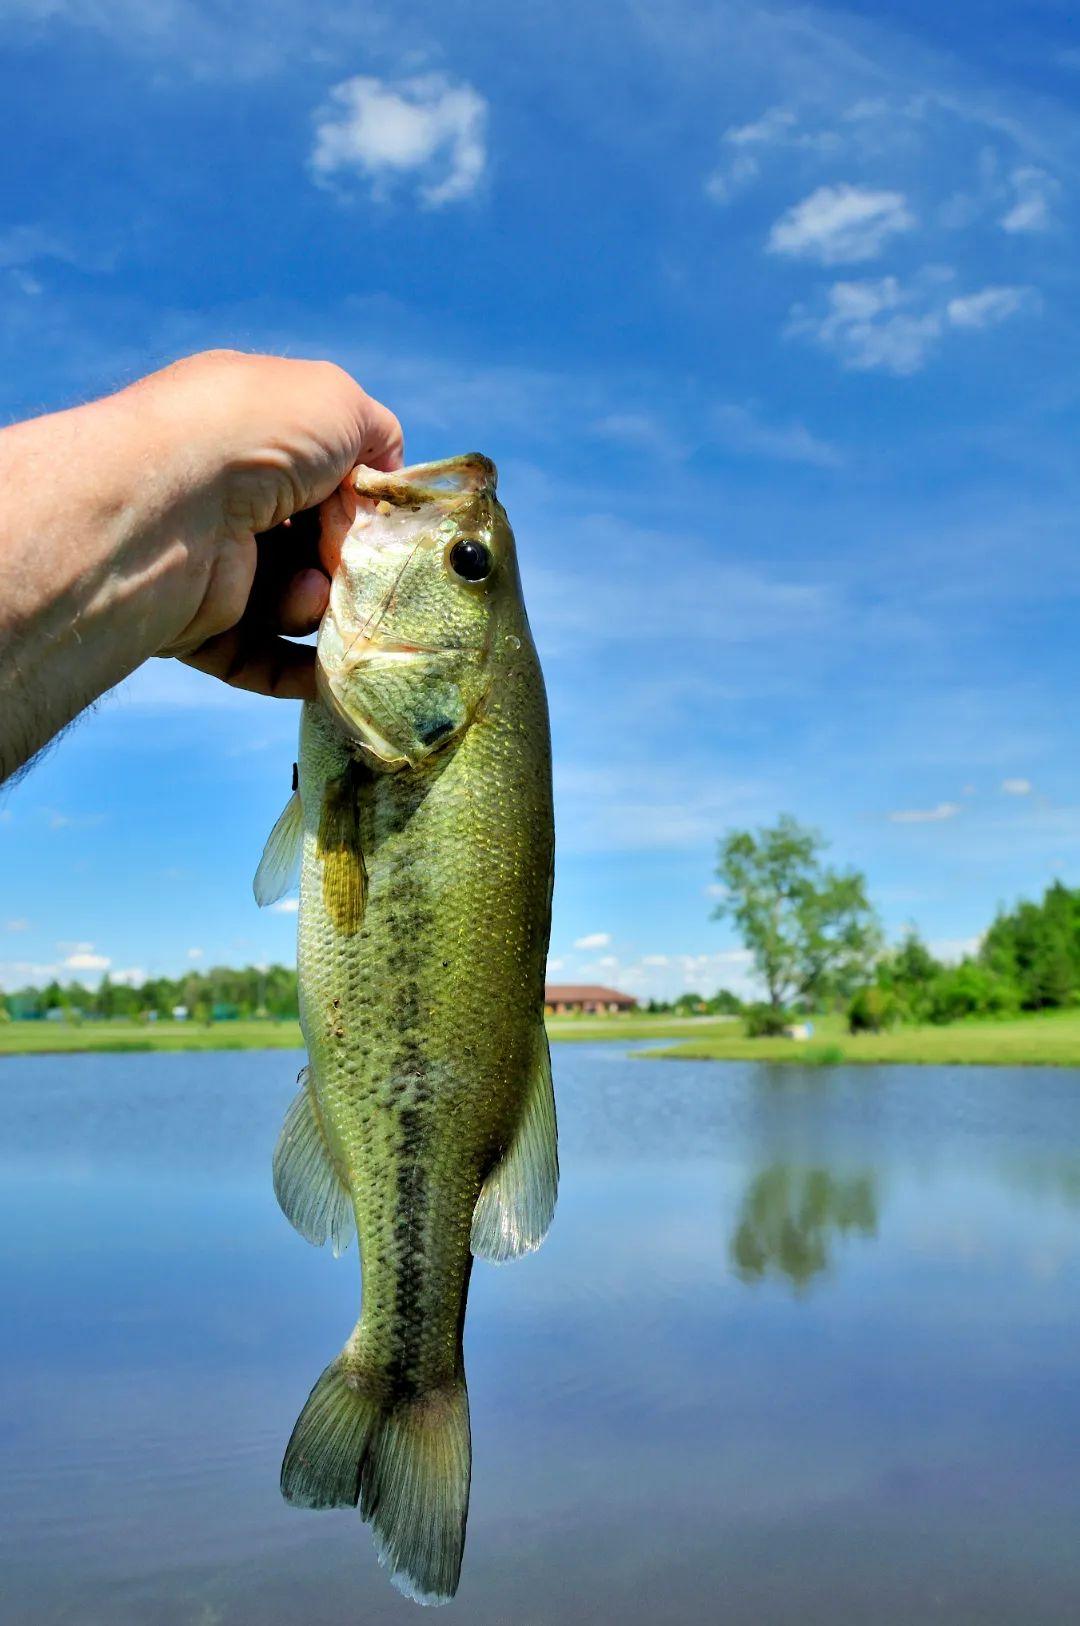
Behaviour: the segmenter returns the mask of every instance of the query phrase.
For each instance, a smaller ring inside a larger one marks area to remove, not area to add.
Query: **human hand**
[[[402,466],[402,433],[397,418],[334,364],[218,351],[193,356],[146,378],[125,392],[132,404],[149,413],[178,450],[170,514],[190,557],[182,574],[187,593],[178,595],[176,632],[158,649],[234,685],[281,698],[314,698],[314,649],[286,641],[315,629],[326,606],[330,582],[319,567],[316,505],[330,495],[358,462],[388,471]]]

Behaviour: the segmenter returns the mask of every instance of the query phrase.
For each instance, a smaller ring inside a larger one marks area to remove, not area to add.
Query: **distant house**
[[[614,1014],[630,1011],[637,1007],[637,1001],[632,997],[613,989],[597,985],[566,985],[548,984],[545,988],[545,1009],[548,1014],[586,1013],[591,1014]]]

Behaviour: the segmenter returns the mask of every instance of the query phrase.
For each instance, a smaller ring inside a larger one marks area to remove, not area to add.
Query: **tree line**
[[[1080,1002],[1080,891],[1053,882],[1039,902],[1023,900],[1011,909],[1002,907],[975,951],[952,964],[935,957],[913,928],[896,947],[887,946],[862,873],[830,867],[825,861],[826,844],[820,834],[784,814],[773,827],[731,832],[720,842],[716,873],[723,889],[714,917],[731,920],[749,951],[768,998],[747,1012],[750,1033],[779,1033],[794,1012],[846,1009],[851,1030],[877,1030],[901,1021],[946,1023],[966,1017],[1003,1015],[1061,1007]]]
[[[827,865],[822,835],[785,814],[772,827],[730,832],[720,843],[716,873],[724,891],[713,914],[732,921],[751,957],[767,998],[748,1006],[723,987],[710,996],[688,991],[672,1001],[649,1001],[646,1009],[657,1013],[745,1015],[750,1033],[780,1033],[794,1015],[826,1010],[845,1010],[852,1030],[877,1029],[902,1021],[946,1023],[966,1017],[1002,1015],[1080,1004],[1080,892],[1055,881],[1040,900],[1000,909],[976,951],[953,964],[938,959],[912,929],[897,946],[887,946],[862,873]],[[273,965],[186,971],[182,976],[118,982],[105,975],[97,987],[57,980],[0,995],[0,1019],[46,1019],[50,1013],[94,1019],[169,1019],[180,1009],[194,1021],[298,1017],[296,970]]]
[[[192,1020],[205,1022],[255,1017],[295,1019],[298,1015],[296,970],[279,965],[235,968],[216,966],[203,971],[191,970],[176,978],[154,977],[136,984],[111,980],[107,974],[94,989],[77,980],[64,983],[54,979],[42,987],[28,986],[0,996],[0,1013],[14,1019],[46,1018],[53,1011],[71,1019],[170,1019],[180,1009]]]

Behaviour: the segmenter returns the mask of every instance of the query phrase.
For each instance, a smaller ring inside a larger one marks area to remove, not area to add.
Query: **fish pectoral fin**
[[[360,837],[359,810],[355,770],[348,769],[340,778],[328,782],[325,788],[317,839],[316,849],[321,865],[323,903],[337,929],[346,935],[354,935],[360,928],[364,915],[367,887],[367,875]]]
[[[299,789],[292,794],[270,833],[253,880],[253,890],[258,906],[264,907],[277,901],[298,883],[303,830],[303,820]]]
[[[273,1158],[274,1190],[284,1215],[304,1238],[320,1247],[329,1239],[335,1258],[347,1248],[355,1232],[355,1217],[351,1195],[333,1160],[325,1134],[309,1069],[304,1067],[300,1075],[301,1088],[288,1110]]]
[[[515,1135],[482,1187],[472,1220],[471,1247],[473,1254],[501,1263],[541,1246],[554,1214],[558,1184],[557,1128],[547,1033],[540,1027],[536,1059]]]

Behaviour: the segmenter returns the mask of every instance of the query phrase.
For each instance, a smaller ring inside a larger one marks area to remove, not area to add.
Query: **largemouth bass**
[[[362,1268],[362,1308],[354,1332],[312,1390],[285,1452],[281,1486],[287,1501],[310,1508],[359,1505],[396,1587],[421,1603],[447,1602],[458,1585],[470,1486],[471,1444],[461,1338],[473,1255],[503,1261],[539,1246],[552,1219],[558,1179],[555,1112],[542,1006],[554,856],[549,733],[543,682],[522,599],[513,534],[495,492],[496,470],[486,458],[471,456],[386,474],[361,468],[323,510],[323,545],[336,569],[316,651],[320,701],[303,706],[295,792],[271,835],[254,883],[260,904],[282,896],[300,862],[298,950],[300,1015],[310,1060],[274,1156],[275,1189],[286,1216],[308,1240],[341,1251],[356,1231]]]

